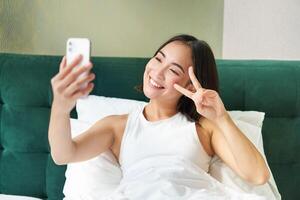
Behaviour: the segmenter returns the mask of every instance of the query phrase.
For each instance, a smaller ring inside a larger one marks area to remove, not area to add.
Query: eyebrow
[[[181,70],[184,74],[185,72],[182,66],[177,63],[174,62],[170,63],[176,66],[181,69]],[[161,51],[157,52],[160,53],[161,53],[164,58],[166,57],[164,53]]]

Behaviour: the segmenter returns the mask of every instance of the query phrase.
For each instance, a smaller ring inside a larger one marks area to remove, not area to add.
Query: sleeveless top
[[[146,104],[138,107],[129,113],[125,129],[121,143],[119,160],[122,171],[126,174],[126,170],[132,167],[136,164],[145,159],[151,158],[155,160],[156,156],[158,158],[162,156],[178,156],[188,160],[204,170],[206,172],[208,172],[209,165],[212,157],[207,154],[200,141],[198,136],[195,123],[188,120],[183,114],[179,112],[171,117],[166,119],[150,122],[144,116],[143,111]]]

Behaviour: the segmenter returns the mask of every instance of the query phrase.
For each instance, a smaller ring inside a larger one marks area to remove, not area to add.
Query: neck
[[[144,110],[143,113],[145,117],[148,121],[155,121],[164,119],[169,118],[176,114],[177,112],[176,108],[177,104],[173,104],[169,102],[165,102],[154,100],[150,100],[150,102],[146,105]]]

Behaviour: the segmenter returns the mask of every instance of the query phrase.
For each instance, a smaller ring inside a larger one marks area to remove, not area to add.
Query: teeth
[[[150,83],[154,86],[158,88],[162,88],[163,87],[159,85],[155,82],[153,82],[155,81],[150,78]]]

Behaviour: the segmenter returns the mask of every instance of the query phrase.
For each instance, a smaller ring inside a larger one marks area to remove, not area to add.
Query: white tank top
[[[154,159],[163,156],[180,156],[192,162],[208,173],[209,164],[212,158],[207,154],[199,140],[196,129],[195,122],[190,122],[183,114],[179,112],[171,117],[166,119],[152,122],[147,120],[144,116],[143,112],[145,105],[141,105],[129,113],[120,148],[120,153],[119,160],[123,174],[128,169],[136,164],[140,161],[150,158]]]

